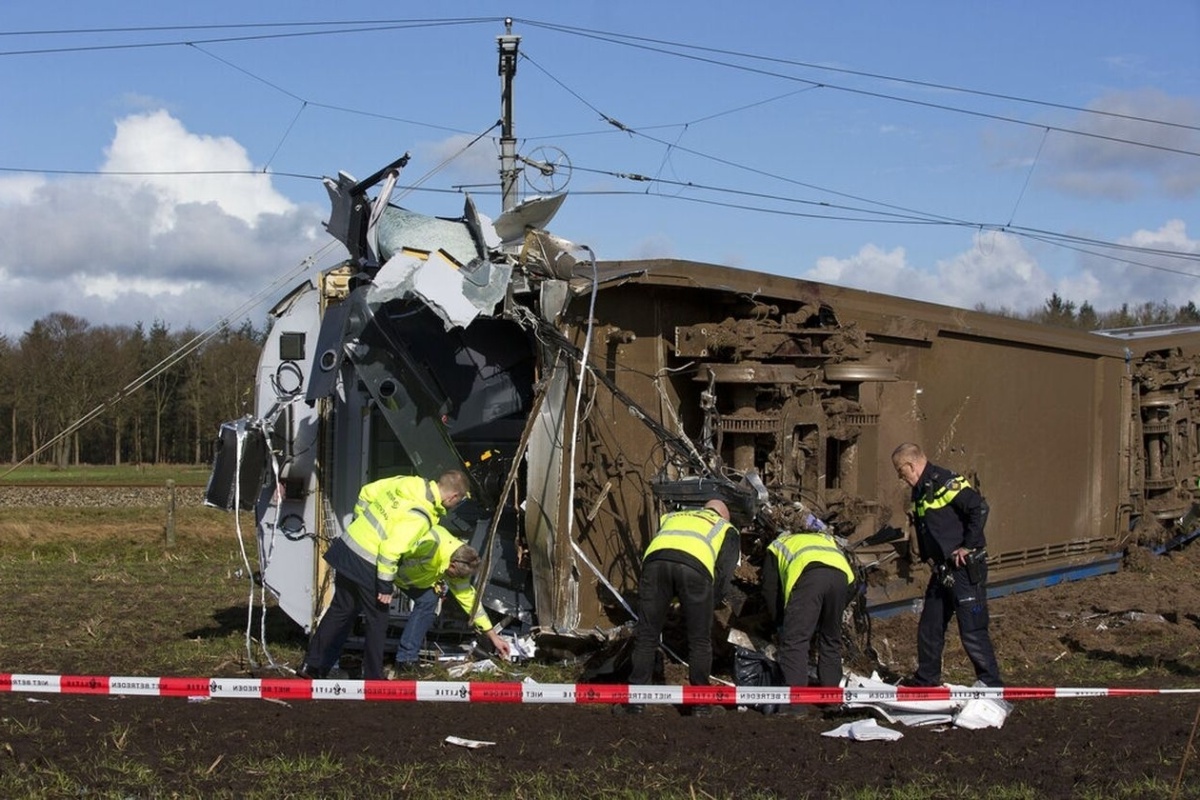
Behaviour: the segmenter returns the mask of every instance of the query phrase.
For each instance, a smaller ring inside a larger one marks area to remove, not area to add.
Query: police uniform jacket
[[[918,549],[921,559],[942,563],[950,560],[952,552],[960,547],[971,550],[985,548],[984,529],[988,513],[988,506],[983,498],[963,476],[928,462],[911,494],[913,516],[917,533]]]

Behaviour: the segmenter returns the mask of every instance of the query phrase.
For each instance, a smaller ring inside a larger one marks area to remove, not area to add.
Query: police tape
[[[1022,700],[1141,696],[1200,693],[1200,687],[1171,689],[1135,688],[1005,687],[785,687],[624,685],[620,684],[551,684],[531,682],[471,682],[403,680],[306,680],[295,678],[231,678],[0,674],[0,692],[88,695],[295,700],[340,700],[422,702],[606,704],[745,705],[885,703],[931,701],[965,701],[979,699]]]

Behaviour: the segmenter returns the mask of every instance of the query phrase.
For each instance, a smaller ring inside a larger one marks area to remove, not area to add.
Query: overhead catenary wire
[[[899,76],[784,58],[609,31],[602,31],[525,18],[513,17],[512,21],[555,32],[594,37],[620,44],[644,42],[779,64],[916,86],[1071,111],[1078,113],[1199,131],[1200,125],[1196,125],[1021,96]],[[101,33],[135,33],[208,30],[250,30],[288,28],[323,28],[333,26],[334,30],[308,31],[303,35],[337,35],[364,31],[502,23],[506,17],[486,17],[364,20],[289,21],[285,22],[100,27],[7,31],[0,31],[0,37],[90,35]],[[168,43],[192,45],[229,41],[229,39],[191,40]],[[267,37],[254,36],[238,37],[237,41],[253,40],[257,38],[279,38],[280,34]],[[754,103],[741,108],[749,108],[761,103]],[[693,121],[702,121],[718,114]],[[670,55],[685,56],[667,51]]]
[[[912,209],[818,186],[745,165],[723,157],[711,155],[648,135],[621,123],[617,123],[607,114],[545,69],[526,54],[522,56],[587,107],[628,135],[641,136],[662,146],[668,151],[674,149],[765,177],[912,215],[906,219],[902,214],[892,215],[867,209],[852,209],[860,213],[881,215],[882,219],[839,217],[823,214],[808,215],[767,208],[710,201],[674,194],[677,199],[763,213],[811,216],[850,222],[888,222],[902,224],[939,224],[982,229],[1001,230],[1023,236],[1023,228],[1002,225],[970,221]],[[832,208],[848,208],[820,201],[807,200],[725,188],[718,189],[691,182],[674,181],[629,173],[602,171],[612,176],[640,182],[673,184],[696,189],[704,189]],[[1159,250],[1156,254],[1171,257],[1178,257],[1190,260],[1200,258],[1200,254],[1183,253]],[[1157,267],[1114,257],[1102,253],[1091,254],[1134,266]],[[1042,126],[1044,130],[1039,154],[1052,127]],[[1052,235],[1037,240],[1050,244],[1058,244]],[[1190,273],[1179,272],[1183,276],[1198,277]],[[587,172],[587,168],[575,165],[574,168]],[[1026,187],[1032,171],[1032,166],[1026,177]]]
[[[672,42],[628,35],[594,31],[521,19],[520,21],[533,27],[542,27],[608,42],[724,67],[807,84],[812,88],[824,88],[942,110],[1035,127],[1047,127],[1043,124],[997,114],[993,114],[937,103],[807,79],[792,75],[710,58],[679,53],[666,47],[686,48],[814,69],[824,69],[914,85],[966,93],[1024,103],[1071,110],[1080,113],[1120,118],[1143,123],[1175,127],[1187,130],[1200,131],[1200,126],[1043,101],[908,79],[895,78],[859,71],[824,68],[803,62]],[[1169,147],[1148,142],[1056,126],[1047,126],[1064,133],[1196,156],[1200,156],[1200,152]],[[660,47],[636,42],[644,42],[664,45]]]
[[[681,145],[678,140],[670,142],[653,137],[636,128],[617,121],[610,115],[603,112],[594,104],[588,101],[579,93],[572,90],[531,59],[526,50],[522,55],[522,59],[536,66],[602,118],[618,129],[630,135],[642,136],[664,147],[663,165],[670,151],[676,150],[740,169],[746,169],[756,174],[822,192],[913,214],[915,218],[912,224],[922,224],[921,219],[943,219],[949,224],[984,229],[995,229],[997,226],[977,221],[963,220],[911,209],[896,205],[873,200],[857,195],[850,194],[788,178],[765,170],[760,170],[736,163],[732,160],[713,156]],[[285,87],[264,78],[226,58],[217,55],[198,45],[214,42],[229,41],[230,37],[207,40],[192,40],[177,42],[197,50],[266,85],[301,103],[301,107],[288,127],[289,131],[305,108],[315,106],[330,108],[349,113],[370,115],[407,124],[420,125],[460,133],[468,132],[458,128],[364,111],[359,111],[338,106],[324,105],[311,99],[307,99]],[[569,33],[573,35],[595,35],[603,37],[613,37],[613,43],[626,45],[628,40],[638,41],[643,40],[659,44],[700,51],[724,52],[717,49],[641,37],[548,24],[533,20],[520,20],[525,23],[535,27],[540,26],[550,30]],[[499,18],[443,18],[426,20],[382,20],[371,23],[383,26],[394,25],[400,27],[411,27],[457,25],[494,21]],[[966,93],[1000,97],[1036,104],[1041,102],[1031,99],[948,86],[871,73],[860,73],[853,70],[832,70],[905,83],[936,86]],[[152,26],[145,30],[179,30],[246,27],[252,29],[259,27],[285,27],[290,23],[271,23],[258,26],[240,26],[236,25],[220,26]],[[816,67],[814,65],[766,56],[728,51],[728,53],[742,57],[806,67]],[[26,168],[0,167],[0,171],[17,172],[43,172],[47,174],[65,173],[76,174],[97,174],[91,171],[83,171],[67,170],[61,171]],[[113,172],[108,174],[143,175],[194,174],[223,174],[215,171],[191,171],[186,173],[171,171],[147,171],[143,172]],[[748,205],[726,204],[726,207],[743,209],[752,213],[778,214],[778,210]],[[357,26],[367,25],[365,22],[355,22],[335,21],[327,23],[308,22],[299,24],[309,27],[352,25]],[[842,221],[867,223],[892,220],[875,220],[869,217],[859,219],[820,214],[813,216],[829,219],[837,219]],[[661,185],[672,186],[681,191],[681,187],[700,187],[699,183],[686,181],[669,182],[661,181]],[[692,124],[716,116],[732,113],[738,109],[732,109],[701,117],[684,124]],[[288,173],[270,173],[274,175],[312,179],[318,176]],[[66,29],[58,31],[24,32],[32,35],[36,33],[48,34],[55,33],[68,34],[76,31]],[[1141,121],[1168,125],[1167,121],[1144,118],[1135,118]],[[631,173],[605,170],[609,174],[624,175],[630,178],[635,178]],[[313,33],[342,33],[349,29],[338,28],[332,31],[308,32]],[[807,91],[827,84],[812,84],[799,91]],[[783,202],[817,202],[788,198]],[[712,187],[707,187],[711,191],[739,191]],[[1097,111],[1099,114],[1132,118],[1132,115],[1115,115]],[[282,143],[282,139],[271,156],[272,162]],[[224,174],[248,174],[241,171],[226,171]],[[1083,112],[1092,110],[1076,107],[1069,107],[1073,110]],[[1040,123],[1036,123],[1046,133],[1051,129]],[[739,108],[750,108],[761,103],[747,104]],[[671,51],[665,51],[669,55],[682,55]],[[238,40],[256,37],[231,37]],[[137,28],[112,30],[143,30]],[[797,92],[791,92],[779,97],[789,96]],[[1182,125],[1178,127],[1190,128],[1195,126]],[[425,191],[439,191],[428,187]],[[694,198],[681,197],[687,201]],[[1012,232],[1021,235],[1015,228]],[[587,194],[576,191],[576,195]],[[656,178],[645,180],[662,180]],[[268,170],[264,166],[263,173]],[[1100,253],[1099,257],[1107,257]],[[285,131],[284,138],[288,135]]]

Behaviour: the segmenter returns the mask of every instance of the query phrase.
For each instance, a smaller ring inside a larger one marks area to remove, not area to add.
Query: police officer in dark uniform
[[[964,477],[930,462],[917,444],[903,443],[895,449],[891,459],[899,477],[911,487],[912,512],[920,557],[932,566],[933,571],[924,595],[924,604],[918,627],[918,669],[913,676],[902,681],[902,685],[937,686],[942,684],[942,658],[946,631],[951,617],[956,616],[963,647],[974,667],[978,681],[987,686],[1003,686],[988,629],[989,620],[986,589],[987,570],[984,533],[988,510],[986,502]]]

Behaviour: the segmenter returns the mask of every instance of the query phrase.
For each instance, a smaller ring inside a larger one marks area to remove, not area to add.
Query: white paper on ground
[[[902,724],[911,727],[931,726],[941,724],[947,724],[953,721],[953,715],[948,713],[915,713],[890,711],[882,706],[873,707],[883,718],[889,722]]]
[[[1012,708],[1011,703],[1000,699],[986,698],[968,700],[954,720],[954,725],[961,728],[976,729],[990,727],[1001,728]]]
[[[831,737],[846,738],[857,741],[881,740],[890,741],[898,740],[904,736],[901,732],[880,726],[874,719],[865,719],[844,724],[831,731],[823,732],[823,736]]]
[[[476,662],[469,662],[465,664],[453,667],[447,670],[448,677],[458,678],[470,673],[476,673],[491,672],[497,670],[497,666],[490,658]]]
[[[880,714],[885,720],[910,726],[924,726],[951,723],[960,728],[973,729],[1002,726],[1012,709],[1011,703],[997,698],[981,698],[968,701],[951,700],[911,701],[881,701],[846,704],[851,708],[868,708]],[[884,682],[874,672],[869,679],[851,673],[847,675],[845,686],[873,689],[891,688],[891,684]],[[962,689],[966,687],[949,684],[951,689]]]
[[[921,701],[881,701],[846,704],[852,708],[868,708],[878,711],[891,721],[897,721],[918,725],[933,724],[937,722],[949,722],[962,704],[960,701],[946,700],[923,700]],[[850,673],[847,677],[845,686],[849,687],[882,690],[895,689],[893,685],[882,681],[876,673],[867,678]],[[908,723],[904,717],[911,717],[915,721]]]

